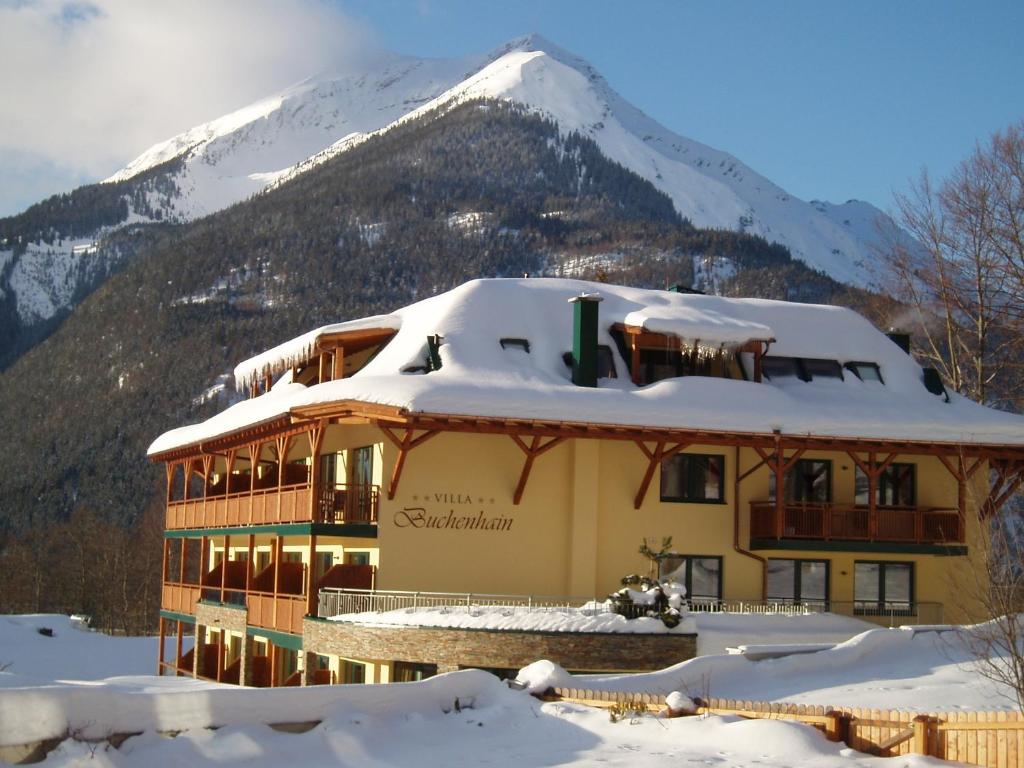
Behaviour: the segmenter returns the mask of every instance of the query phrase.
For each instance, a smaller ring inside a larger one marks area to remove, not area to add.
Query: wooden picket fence
[[[843,742],[855,750],[882,757],[919,754],[990,768],[1024,768],[1024,715],[1018,712],[922,712],[824,706],[713,698],[698,702],[698,714],[736,715],[741,717],[800,721],[818,728],[832,741]],[[556,688],[543,698],[627,711],[656,712],[666,709],[665,696],[656,694]]]

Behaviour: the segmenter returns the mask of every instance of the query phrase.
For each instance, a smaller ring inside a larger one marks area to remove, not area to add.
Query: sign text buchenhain
[[[475,514],[456,513],[455,509],[449,509],[447,513],[433,514],[428,512],[427,508],[422,506],[407,506],[393,514],[394,525],[399,528],[455,530],[510,531],[515,518],[499,515],[487,515],[482,509]],[[473,504],[473,497],[469,495],[441,493],[422,496],[425,501],[436,501],[443,504]],[[477,501],[482,503],[483,499]]]

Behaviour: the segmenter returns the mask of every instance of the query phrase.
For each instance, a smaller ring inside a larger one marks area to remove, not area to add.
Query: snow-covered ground
[[[565,765],[658,766],[665,764],[731,766],[939,766],[941,761],[910,756],[881,761],[829,742],[809,726],[779,721],[745,721],[729,717],[667,719],[645,716],[612,721],[608,713],[565,703],[541,703],[524,692],[511,690],[488,673],[472,670],[443,675],[422,682],[379,686],[322,686],[314,688],[248,689],[184,679],[137,676],[142,668],[151,669],[156,640],[152,638],[111,638],[75,629],[66,618],[51,616],[0,617],[0,656],[13,663],[0,677],[0,747],[74,734],[48,755],[46,766],[175,766],[207,763],[261,765],[421,766],[480,765],[503,766]],[[680,690],[726,697],[933,710],[1009,708],[1009,703],[974,670],[956,632],[875,629],[825,652],[754,662],[739,656],[707,656],[652,674],[572,678],[551,664],[539,663],[520,673],[523,679],[601,689],[666,692]],[[762,642],[759,617],[737,617],[731,630]],[[273,730],[268,723],[320,722],[301,735]],[[83,740],[137,732],[117,749]],[[95,678],[115,671],[135,675],[101,680]],[[36,633],[39,625],[55,630],[52,639]],[[18,666],[39,665],[31,676]],[[160,733],[181,731],[174,739]]]

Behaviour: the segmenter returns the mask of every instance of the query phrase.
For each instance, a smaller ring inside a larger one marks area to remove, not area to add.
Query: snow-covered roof
[[[196,444],[305,408],[347,400],[395,407],[406,412],[748,433],[958,443],[1024,445],[1024,418],[985,407],[951,393],[949,402],[926,391],[920,366],[862,316],[845,308],[754,299],[734,299],[557,279],[483,279],[470,282],[387,315],[318,329],[240,365],[235,374],[244,380],[272,362],[300,357],[321,335],[385,327],[398,332],[372,360],[351,377],[306,387],[284,378],[269,393],[234,406],[204,422],[165,433],[150,446],[151,456]],[[619,323],[700,339],[702,346],[731,345],[750,339],[772,338],[771,355],[877,363],[885,383],[862,381],[849,373],[844,379],[782,380],[766,383],[694,376],[666,379],[639,388],[631,383],[610,331]],[[566,300],[584,293],[600,293],[599,343],[611,346],[619,379],[601,379],[597,388],[575,387],[562,355],[572,348],[572,311]],[[441,370],[402,373],[425,363],[427,335],[441,335]],[[531,350],[501,347],[500,338],[527,338]]]
[[[400,326],[400,318],[395,315],[380,315],[351,321],[324,326],[285,342],[239,364],[234,370],[236,388],[243,390],[266,375],[275,375],[307,360],[313,355],[318,341],[325,336],[370,330],[385,329],[397,330]]]

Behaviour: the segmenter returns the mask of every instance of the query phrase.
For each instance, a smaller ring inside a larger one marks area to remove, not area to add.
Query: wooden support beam
[[[185,583],[187,563],[187,555],[190,539],[186,537],[181,539],[179,576],[178,583]]]
[[[274,549],[274,560],[273,598],[272,620],[273,626],[277,629],[278,603],[278,597],[280,582],[280,565],[283,558],[283,537],[279,535],[275,538]]]
[[[225,475],[225,497],[231,494],[231,479],[237,454],[237,449],[232,448],[227,451],[225,458],[226,462]]]
[[[400,480],[406,457],[411,450],[438,434],[438,430],[429,430],[414,438],[415,429],[411,427],[405,430],[404,435],[400,438],[387,426],[379,425],[380,429],[391,442],[398,448],[398,452],[388,489],[388,499],[393,500]]]
[[[984,519],[995,515],[1020,487],[1024,479],[1024,462],[1016,461],[998,461],[992,463],[992,468],[995,472],[996,476],[990,487],[989,493],[979,510],[980,517]]]
[[[213,461],[213,456],[209,454],[204,454],[201,460],[203,483],[203,497],[206,498],[208,494],[209,482],[210,475],[212,471]]]
[[[329,370],[327,363],[327,353],[321,352],[318,357],[318,383],[323,383],[329,380]]]
[[[165,502],[170,503],[173,499],[173,481],[175,468],[177,467],[177,462],[166,462],[165,467],[167,482],[167,489]]]
[[[544,444],[542,436],[533,436],[529,446],[516,434],[509,435],[520,449],[527,455],[513,497],[513,504],[518,505],[521,501],[535,459],[545,452],[564,442],[566,438],[558,437],[551,438]]]

